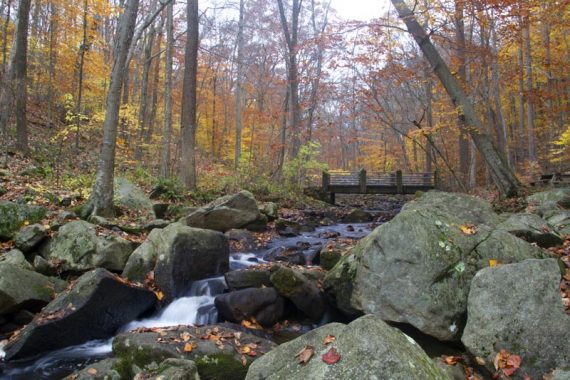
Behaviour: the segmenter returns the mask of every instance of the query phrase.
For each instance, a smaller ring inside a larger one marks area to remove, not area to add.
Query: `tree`
[[[198,0],[188,0],[187,5],[187,38],[185,48],[185,60],[182,101],[181,118],[181,158],[179,168],[179,179],[181,183],[186,189],[193,190],[196,188],[196,160],[195,153],[196,147],[197,83],[199,35],[199,25]]]
[[[114,59],[111,71],[109,87],[106,100],[106,111],[103,126],[103,140],[98,169],[90,203],[93,215],[106,216],[114,216],[113,197],[115,154],[118,122],[121,99],[121,90],[126,74],[126,64],[128,51],[132,40],[139,6],[139,0],[127,0],[126,6],[118,24],[118,38],[114,53]]]
[[[172,108],[173,64],[174,34],[174,20],[173,22],[174,5],[175,1],[172,1],[167,8],[167,18],[166,23],[167,35],[165,61],[165,92],[164,99],[165,103],[164,120],[164,124],[160,173],[161,177],[166,177],[169,175],[170,156],[170,149],[172,130]]]
[[[485,133],[482,122],[476,114],[474,106],[461,87],[458,81],[452,74],[447,65],[431,41],[429,36],[417,21],[414,14],[407,6],[403,0],[391,0],[402,20],[427,59],[450,97],[454,105],[459,108],[460,113],[469,127],[468,132],[477,148],[484,159],[498,189],[503,196],[514,196],[518,194],[520,189],[520,183],[511,169],[506,163],[504,159],[495,147],[489,135]]]
[[[237,45],[237,75],[235,95],[236,121],[236,130],[235,153],[235,168],[238,169],[241,156],[241,144],[242,122],[242,91],[244,71],[244,65],[243,61],[244,55],[244,19],[245,7],[244,0],[240,0]]]

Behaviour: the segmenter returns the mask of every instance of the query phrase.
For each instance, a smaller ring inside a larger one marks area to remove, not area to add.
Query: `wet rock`
[[[33,266],[34,270],[37,272],[47,276],[54,276],[58,273],[58,269],[55,264],[51,263],[42,257],[38,255],[34,257]]]
[[[269,250],[263,255],[263,260],[273,262],[284,262],[295,265],[306,265],[306,259],[304,254],[302,250],[297,247],[276,247]]]
[[[118,277],[103,269],[97,269],[82,275],[71,289],[59,295],[43,309],[41,313],[14,338],[4,348],[6,355],[5,360],[14,360],[34,356],[40,353],[83,343],[90,340],[109,338],[124,324],[137,318],[154,307],[156,300],[154,293],[145,289],[131,286]]]
[[[301,225],[296,222],[284,219],[278,219],[275,223],[276,230],[280,236],[287,237],[294,237],[300,235],[301,231]]]
[[[0,201],[0,241],[12,239],[17,231],[26,223],[30,223],[31,224],[39,222],[46,216],[47,211],[45,208],[38,206],[34,206],[6,201]]]
[[[343,223],[364,223],[371,222],[373,219],[373,215],[361,209],[355,209],[345,216],[342,220]]]
[[[233,242],[239,246],[239,251],[249,251],[255,249],[255,243],[253,235],[249,231],[242,229],[232,229],[225,233],[226,237],[232,242]]]
[[[16,235],[14,241],[16,247],[25,253],[29,252],[38,247],[41,242],[47,237],[47,233],[46,229],[43,225],[39,224],[33,224],[25,227],[20,230]]]
[[[249,231],[254,232],[263,232],[267,231],[267,227],[268,219],[266,215],[260,214],[256,220],[244,227]]]
[[[168,359],[178,359],[191,360],[195,362],[201,379],[243,379],[251,363],[275,347],[274,343],[251,334],[239,331],[223,325],[215,325],[200,327],[181,326],[145,332],[131,332],[120,335],[113,340],[113,354],[120,360],[116,367],[123,378],[130,379],[134,376],[133,368],[143,368],[149,366],[154,366]],[[243,355],[244,347],[248,347],[255,352],[255,356]],[[187,344],[192,346],[191,350],[183,350]],[[235,342],[239,343],[238,347]]]
[[[271,286],[270,277],[270,271],[267,269],[239,269],[241,270],[236,270],[225,273],[225,279],[229,289],[234,290],[249,288],[258,288]]]
[[[278,379],[301,380],[310,379],[314,380],[337,379],[405,379],[450,380],[448,376],[438,368],[414,341],[396,329],[388,325],[377,317],[369,315],[358,319],[347,325],[334,323],[323,326],[287,343],[281,345],[253,363],[247,374],[246,380]],[[314,355],[306,364],[300,365],[297,356],[308,346],[313,347]],[[340,360],[333,364],[326,364],[321,357],[333,348],[340,354]],[[334,342],[328,345],[323,344],[325,338],[330,335],[336,338]]]
[[[165,219],[168,213],[168,208],[169,210],[170,204],[168,203],[156,203],[154,204],[153,205],[153,210],[154,214],[157,219]]]
[[[146,240],[130,256],[123,272],[123,276],[133,281],[143,282],[148,272],[153,271],[155,282],[164,294],[166,300],[170,300],[182,294],[189,289],[193,281],[199,280],[223,274],[229,270],[229,244],[227,239],[223,234],[214,231],[188,227],[178,223],[174,223],[163,229],[156,229],[150,232]]]
[[[555,368],[562,367],[570,363],[570,316],[566,315],[560,298],[559,289],[561,275],[557,260],[549,259],[546,260],[527,260],[519,263],[484,269],[477,273],[473,279],[468,302],[468,317],[462,340],[469,351],[485,360],[489,369],[493,370],[493,360],[498,352],[502,349],[522,357],[522,366],[517,372],[520,379],[525,372],[532,378],[538,379]]]
[[[97,236],[96,230],[96,226],[84,221],[73,221],[62,226],[52,240],[51,240],[41,248],[41,253],[44,258],[52,262],[57,262],[62,271],[84,271],[96,268],[104,268],[114,271],[122,271],[135,246],[130,242],[124,239],[110,235],[106,236]]]
[[[409,204],[391,221],[377,228],[369,235],[358,243],[325,277],[324,288],[328,296],[343,313],[351,317],[363,314],[375,314],[387,321],[409,323],[424,333],[446,341],[460,339],[458,335],[467,315],[467,298],[472,279],[476,272],[488,266],[491,259],[507,264],[531,258],[542,258],[547,255],[542,250],[503,230],[495,230],[484,224],[477,224],[470,229],[469,225],[478,222],[494,223],[499,217],[492,214],[490,204],[466,195],[429,192],[415,202]],[[440,193],[441,199],[435,199]],[[466,204],[473,208],[466,209]]]
[[[506,230],[514,235],[532,243],[537,243],[540,247],[547,248],[560,245],[564,242],[553,226],[550,225],[538,215],[526,213],[527,214],[516,214],[512,215],[497,227]]]
[[[186,217],[183,221],[186,225],[197,228],[210,229],[223,232],[233,229],[240,229],[258,220],[260,213],[254,197],[249,191],[242,191],[234,195],[230,195],[219,198],[207,205],[198,209]]]
[[[219,312],[222,318],[230,322],[240,323],[244,320],[249,320],[253,317],[260,324],[265,327],[269,328],[282,319],[285,312],[285,299],[273,288],[249,288],[219,295],[215,299],[215,305]]]
[[[327,270],[331,270],[338,262],[342,257],[352,246],[348,244],[341,242],[336,242],[332,241],[334,242],[327,243],[320,251],[318,255],[318,260],[319,264],[323,269]]]
[[[9,263],[4,262],[0,264],[0,315],[5,314],[29,307],[38,308],[50,302],[55,296],[56,292],[60,291],[66,286],[65,282],[54,278],[50,278],[34,272]]]
[[[11,264],[26,270],[33,271],[34,269],[30,263],[26,259],[23,252],[17,249],[13,249],[3,254],[0,254],[0,263],[6,263]]]
[[[118,360],[113,358],[109,358],[86,366],[85,368],[72,374],[63,379],[65,380],[121,380],[120,375],[114,368]]]
[[[277,265],[271,269],[271,274],[270,278],[271,282],[275,288],[280,294],[293,302],[297,308],[315,322],[319,323],[326,310],[326,305],[322,293],[312,282],[299,272],[293,269]]]

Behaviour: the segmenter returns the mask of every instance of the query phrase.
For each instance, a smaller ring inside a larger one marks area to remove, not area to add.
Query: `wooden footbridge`
[[[365,170],[361,170],[357,172],[322,172],[322,184],[319,193],[329,196],[327,200],[334,204],[335,200],[335,194],[414,194],[418,191],[427,191],[438,187],[438,181],[437,172],[425,173],[404,173],[400,170],[389,173],[375,172],[369,173]]]

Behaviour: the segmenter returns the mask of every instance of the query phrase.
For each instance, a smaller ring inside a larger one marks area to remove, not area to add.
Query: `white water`
[[[161,311],[152,317],[128,323],[120,329],[119,334],[138,328],[147,328],[183,325],[201,325],[217,323],[217,311],[214,305],[215,296],[222,293],[226,287],[224,276],[194,282],[186,296],[176,299]],[[27,366],[9,369],[5,372],[0,374],[0,379],[21,379],[56,378],[57,372],[53,369],[62,370],[71,369],[79,364],[107,357],[112,353],[112,344],[113,338],[106,340],[96,340],[87,342],[83,344],[66,348],[48,353]],[[230,266],[232,270],[252,266],[263,261],[257,259],[256,255],[247,253],[248,254],[233,254],[230,258]],[[0,360],[5,354],[0,344]]]

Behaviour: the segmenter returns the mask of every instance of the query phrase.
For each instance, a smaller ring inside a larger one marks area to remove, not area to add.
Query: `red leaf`
[[[341,356],[333,346],[326,354],[322,355],[322,360],[326,363],[330,365],[338,362],[341,358]]]

